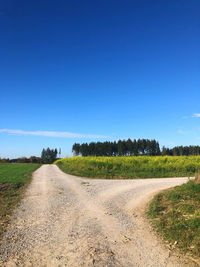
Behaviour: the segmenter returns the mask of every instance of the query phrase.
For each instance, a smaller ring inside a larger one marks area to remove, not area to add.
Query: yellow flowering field
[[[179,177],[183,177],[194,176],[196,172],[200,169],[200,156],[132,156],[130,157],[70,157],[61,159],[56,161],[55,163],[59,168],[65,172],[70,174],[84,177],[103,178],[144,178]]]

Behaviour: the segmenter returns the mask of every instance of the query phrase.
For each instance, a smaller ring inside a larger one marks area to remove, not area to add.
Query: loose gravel
[[[9,226],[0,243],[0,266],[18,266],[22,267],[33,266],[37,267],[42,266],[60,266],[77,267],[81,266],[112,267],[126,267],[139,266],[143,267],[170,266],[197,266],[196,264],[179,256],[164,244],[160,240],[151,228],[144,215],[146,204],[155,193],[161,190],[187,182],[187,178],[173,178],[126,180],[104,180],[80,178],[65,174],[54,165],[44,165],[34,173],[32,181],[20,205],[16,210]]]

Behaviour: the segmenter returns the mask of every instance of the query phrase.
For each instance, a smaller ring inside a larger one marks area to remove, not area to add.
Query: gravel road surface
[[[153,195],[160,190],[181,184],[187,181],[187,178],[150,179],[126,180],[111,180],[78,178],[64,173],[55,165],[44,165],[34,173],[32,181],[21,203],[14,213],[13,217],[6,233],[0,243],[0,266],[32,266],[41,267],[66,266],[71,267],[86,266],[106,267],[153,266],[196,266],[195,264],[177,255],[157,238],[144,216],[145,206]]]

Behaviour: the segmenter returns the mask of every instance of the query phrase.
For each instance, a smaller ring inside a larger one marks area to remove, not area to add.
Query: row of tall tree
[[[130,139],[126,140],[122,140],[111,142],[105,141],[107,142],[99,142],[95,143],[95,142],[79,144],[75,143],[72,148],[72,151],[75,156],[81,155],[82,156],[129,156],[136,155],[134,156],[141,155],[150,155],[154,156],[157,155],[161,155],[160,147],[158,142],[155,140],[143,139],[133,140]]]
[[[160,147],[159,142],[155,140],[143,139],[133,140],[130,139],[126,140],[122,140],[111,142],[106,141],[106,142],[95,142],[79,144],[80,143],[75,143],[72,148],[72,151],[75,156],[128,156],[149,155],[153,156],[160,155],[181,156],[196,155],[200,155],[200,146],[177,146],[173,148],[169,148],[163,147],[161,150]]]

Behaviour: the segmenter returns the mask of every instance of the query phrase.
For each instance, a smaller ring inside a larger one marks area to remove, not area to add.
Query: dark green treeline
[[[160,155],[179,156],[200,155],[200,146],[177,146],[173,148],[169,148],[163,147],[162,150],[160,149],[159,142],[155,140],[143,139],[133,140],[129,139],[127,140],[122,140],[111,142],[105,141],[107,142],[97,142],[85,143],[81,144],[75,143],[72,148],[72,151],[75,156],[81,155],[82,156],[131,156],[146,155],[155,156]]]
[[[200,155],[200,146],[177,146],[171,149],[164,147],[163,146],[161,154],[163,155],[178,156],[188,156],[192,155],[195,156]]]
[[[142,139],[134,140],[129,139],[127,140],[120,140],[117,142],[99,142],[95,143],[95,142],[79,144],[75,143],[72,148],[72,152],[77,156],[77,155],[88,156],[129,156],[136,155],[134,156],[141,155],[160,155],[161,153],[159,143],[155,140]]]

